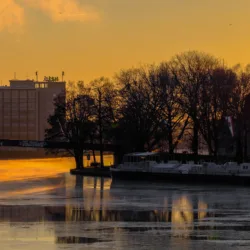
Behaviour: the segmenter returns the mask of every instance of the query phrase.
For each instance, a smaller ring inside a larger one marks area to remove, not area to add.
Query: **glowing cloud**
[[[23,0],[28,6],[39,9],[48,15],[54,22],[73,21],[81,21],[81,22],[97,20],[99,17],[98,13],[92,9],[88,6],[82,6],[76,1],[78,0]]]
[[[13,0],[0,0],[0,31],[7,30],[10,32],[14,32],[20,30],[20,29],[24,23],[24,9]]]

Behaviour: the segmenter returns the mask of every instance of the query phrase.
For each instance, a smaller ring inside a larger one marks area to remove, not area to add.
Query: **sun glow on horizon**
[[[2,71],[0,79],[5,85],[16,71],[18,79],[35,78],[35,71],[39,70],[39,78],[48,75],[60,74],[65,69],[65,80],[83,80],[88,83],[95,78],[105,75],[111,77],[122,68],[129,68],[140,63],[157,63],[161,61],[168,60],[174,55],[183,51],[192,50],[204,51],[225,60],[228,65],[233,65],[238,63],[247,64],[250,60],[250,51],[248,47],[250,36],[246,31],[250,25],[250,2],[246,0],[237,1],[220,0],[206,0],[202,1],[194,0],[187,1],[181,0],[176,1],[146,0],[141,5],[141,1],[113,0],[106,1],[100,0],[86,1],[70,0],[6,0],[0,2],[0,34],[1,44],[0,51],[2,56],[0,62]]]

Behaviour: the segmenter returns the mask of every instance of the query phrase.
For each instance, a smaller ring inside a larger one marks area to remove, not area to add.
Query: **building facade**
[[[45,130],[48,126],[47,120],[50,114],[52,114],[54,110],[53,100],[57,95],[65,93],[65,82],[55,82],[49,81],[43,82],[39,82],[32,80],[10,80],[10,85],[8,86],[0,87],[0,139],[23,140],[43,140]]]

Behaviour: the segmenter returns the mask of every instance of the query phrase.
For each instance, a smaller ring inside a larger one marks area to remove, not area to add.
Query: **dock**
[[[110,167],[97,168],[87,167],[88,168],[78,169],[71,169],[70,172],[73,175],[77,175],[90,176],[107,177],[111,177],[110,168]]]

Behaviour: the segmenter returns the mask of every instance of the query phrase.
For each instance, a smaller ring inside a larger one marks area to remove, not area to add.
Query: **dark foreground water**
[[[71,176],[67,173],[52,173],[48,175],[41,174],[42,170],[36,176],[12,180],[7,178],[0,183],[0,250],[21,249],[29,250],[84,249],[126,249],[131,250],[154,249],[160,250],[165,249],[250,249],[250,188],[240,188],[220,186],[213,187],[170,184],[136,183],[112,183],[111,179]],[[0,172],[5,172],[1,167]]]

